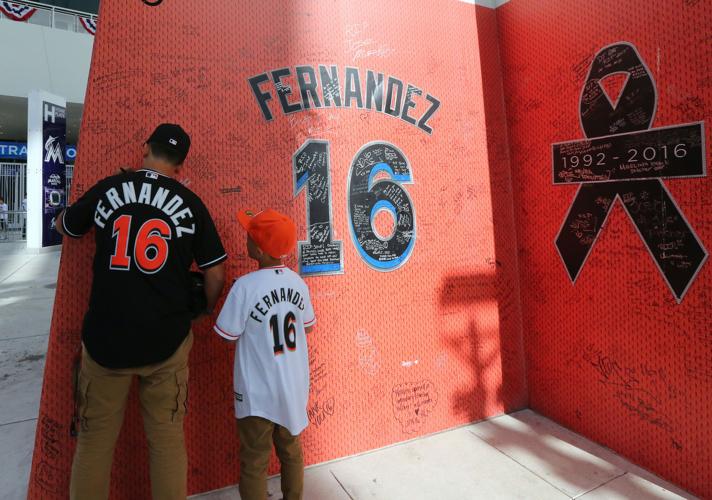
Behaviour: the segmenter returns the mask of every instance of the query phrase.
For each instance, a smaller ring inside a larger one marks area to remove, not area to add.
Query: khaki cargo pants
[[[281,489],[284,500],[303,500],[303,486],[304,468],[302,451],[299,436],[292,436],[287,429],[266,419],[259,417],[251,416],[237,420],[240,443],[240,471],[239,490],[242,500],[265,500],[267,496],[267,469],[273,443],[281,465]]]
[[[156,500],[185,500],[187,492],[187,459],[184,442],[183,419],[186,409],[188,384],[188,359],[193,341],[192,332],[172,356],[164,362],[142,367],[123,369],[106,369],[93,360],[83,348],[78,385],[78,407],[79,429],[78,440],[72,468],[70,487],[70,499],[75,500],[108,499],[113,452],[122,424],[131,383],[135,375],[139,377],[139,396],[145,431],[148,441],[152,498]]]

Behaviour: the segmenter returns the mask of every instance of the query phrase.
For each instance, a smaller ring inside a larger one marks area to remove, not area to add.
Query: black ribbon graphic
[[[677,300],[681,301],[707,257],[707,252],[683,215],[661,179],[670,178],[704,177],[706,173],[703,122],[651,129],[657,105],[656,88],[650,73],[633,45],[622,42],[601,49],[594,59],[580,100],[580,115],[581,125],[587,139],[553,144],[554,184],[580,183],[579,189],[556,239],[556,246],[572,281],[576,280],[616,200],[620,199],[639,234]],[[617,102],[612,103],[599,81],[612,74],[624,74],[627,79]]]

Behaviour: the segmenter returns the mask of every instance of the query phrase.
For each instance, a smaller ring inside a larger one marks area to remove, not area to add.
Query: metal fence
[[[0,163],[0,197],[2,197],[10,212],[24,212],[26,208],[23,203],[26,193],[26,182],[27,180],[25,163]]]
[[[26,239],[26,203],[27,168],[25,163],[0,163],[0,195],[7,206],[7,212],[0,211],[0,241],[16,241]],[[67,188],[66,193],[67,201],[70,195],[74,166],[67,164],[66,169]]]
[[[26,21],[27,23],[50,27],[67,31],[89,34],[82,26],[79,19],[81,17],[90,18],[96,20],[97,16],[95,14],[63,8],[32,1],[13,1],[13,3],[31,6],[38,10]],[[0,11],[0,19],[6,18]]]
[[[26,212],[8,211],[10,212],[0,212],[0,242],[13,241],[21,241],[26,240]]]

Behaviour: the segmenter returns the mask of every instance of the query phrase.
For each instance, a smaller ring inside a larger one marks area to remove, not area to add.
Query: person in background
[[[27,197],[26,193],[25,193],[22,200],[21,207],[23,213],[21,214],[22,218],[22,240],[26,239],[27,216]]]
[[[7,239],[8,219],[8,206],[5,202],[4,197],[0,196],[0,239]]]
[[[204,273],[205,314],[210,314],[223,288],[226,254],[210,214],[200,198],[175,179],[189,151],[190,138],[179,125],[161,124],[143,146],[143,169],[122,172],[100,181],[58,216],[56,224],[59,233],[76,239],[94,228],[96,245],[89,308],[85,316],[82,334],[83,346],[77,388],[77,409],[78,439],[70,481],[70,499],[75,500],[108,499],[114,447],[121,428],[128,395],[134,377],[138,377],[139,395],[149,453],[152,499],[157,500],[184,500],[187,493],[187,461],[182,420],[187,410],[188,382],[188,359],[193,341],[191,329],[191,266],[194,260]]]
[[[284,500],[302,500],[304,465],[299,435],[308,425],[307,408],[310,378],[306,336],[312,329],[316,321],[308,287],[301,277],[283,264],[283,259],[296,245],[296,226],[287,216],[269,208],[253,216],[252,212],[242,210],[237,218],[247,232],[247,249],[249,257],[257,262],[259,269],[237,279],[229,293],[213,329],[224,339],[237,342],[234,369],[235,408],[240,444],[240,472],[239,489],[242,500],[264,500],[267,496],[266,482],[269,457],[274,443],[281,466],[281,487]]]

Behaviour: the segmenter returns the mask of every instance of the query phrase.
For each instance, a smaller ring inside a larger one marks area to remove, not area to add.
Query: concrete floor
[[[307,468],[305,475],[305,500],[376,499],[390,500],[407,499],[553,499],[673,499],[694,497],[623,459],[617,455],[531,411],[525,410],[365,454]],[[26,498],[26,494],[59,259],[59,252],[31,256],[17,243],[0,244],[0,437],[0,499],[15,500]],[[236,487],[193,497],[203,500],[239,499]],[[270,498],[280,499],[279,477],[269,479]]]
[[[564,500],[569,499],[604,500],[627,499],[634,500],[696,498],[623,459],[614,453],[580,436],[529,410],[525,410],[372,452],[308,468],[305,473],[305,499],[328,500],[371,499],[395,500],[518,499]],[[203,500],[240,499],[236,486],[192,498]],[[281,499],[279,476],[268,480],[269,499]]]
[[[0,243],[0,402],[0,499],[20,499],[26,496],[43,373],[60,253],[56,252],[39,255],[28,254],[24,249],[24,243]]]

